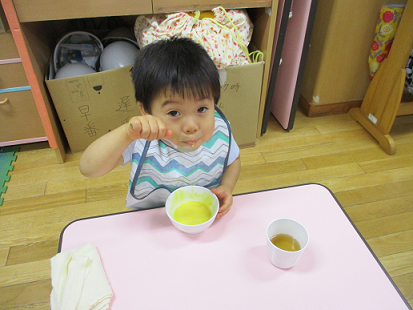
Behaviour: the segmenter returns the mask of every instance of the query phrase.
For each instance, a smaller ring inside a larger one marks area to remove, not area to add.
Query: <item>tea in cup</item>
[[[302,253],[308,245],[309,239],[308,233],[305,227],[297,221],[290,219],[276,219],[269,224],[267,228],[267,254],[272,264],[279,268],[286,269],[293,267],[298,261]]]

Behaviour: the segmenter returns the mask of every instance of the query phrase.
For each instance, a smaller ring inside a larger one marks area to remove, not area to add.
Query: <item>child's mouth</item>
[[[184,143],[192,147],[194,147],[198,141],[199,140],[189,140],[187,141],[181,141]]]
[[[190,152],[195,150],[195,145],[198,140],[194,140],[186,141],[180,140],[178,141],[185,144],[188,146],[180,146],[176,145],[171,141],[167,139],[163,138],[162,140],[175,149],[182,152]]]

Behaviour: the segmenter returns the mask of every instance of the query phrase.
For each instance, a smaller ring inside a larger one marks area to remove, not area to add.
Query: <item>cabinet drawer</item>
[[[31,91],[19,91],[21,92],[0,93],[0,102],[8,98],[8,102],[0,105],[0,142],[37,138],[46,136],[45,132],[42,125],[41,120],[34,101]]]
[[[217,6],[221,6],[225,8],[248,8],[267,7],[271,7],[273,1],[269,0],[249,0],[245,1],[239,0],[224,0],[220,1],[212,0],[206,0],[198,2],[191,2],[187,0],[176,0],[172,1],[168,0],[153,0],[153,13],[160,13],[171,12],[184,11],[209,10]]]
[[[29,85],[24,69],[22,63],[13,63],[11,64],[0,64],[0,89],[27,86]]]
[[[80,18],[129,15],[148,14],[152,14],[152,4],[151,0],[110,0],[106,1],[98,0],[76,0],[66,1],[44,0],[14,0],[13,2],[20,22],[38,21],[45,20],[54,20]]]
[[[11,33],[7,32],[8,33],[0,33],[0,60],[10,59],[14,58],[18,58],[20,57],[16,46],[14,42],[13,37]]]

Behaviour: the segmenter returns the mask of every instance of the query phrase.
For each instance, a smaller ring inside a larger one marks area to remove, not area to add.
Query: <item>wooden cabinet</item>
[[[0,47],[1,45],[0,52],[0,60],[4,60],[8,59],[19,58],[19,54],[16,46],[14,42],[12,34],[9,32],[5,32],[7,33],[0,33]]]
[[[18,144],[32,142],[43,141],[47,140],[31,91],[30,90],[26,90],[15,92],[10,92],[1,94],[2,98],[7,98],[7,102],[1,105],[0,106],[0,141],[4,142],[4,145],[13,144]]]
[[[262,120],[266,97],[269,72],[269,65],[271,58],[278,4],[278,0],[225,0],[218,2],[211,0],[205,0],[199,3],[186,0],[171,1],[167,0],[79,0],[65,1],[43,0],[0,0],[5,11],[27,76],[31,90],[42,120],[50,146],[56,150],[56,154],[59,161],[64,162],[66,141],[53,105],[44,82],[44,76],[56,42],[56,33],[60,31],[72,20],[83,18],[98,19],[102,17],[119,16],[134,18],[138,15],[183,11],[204,10],[209,10],[214,7],[221,6],[227,9],[236,8],[248,8],[248,13],[254,25],[254,34],[251,43],[264,53],[264,69],[257,134],[261,132]]]
[[[0,33],[0,130],[0,146],[10,145],[41,141],[46,141],[47,139],[27,78],[11,33],[8,32],[4,33]]]
[[[272,0],[247,0],[246,1],[240,0],[223,0],[218,2],[215,0],[203,0],[202,4],[195,1],[194,2],[186,0],[176,0],[172,1],[168,0],[152,0],[153,6],[153,12],[156,13],[183,11],[208,10],[218,6],[221,6],[225,8],[255,8],[272,7]]]
[[[28,82],[23,66],[20,61],[15,63],[4,63],[0,65],[0,89],[5,90],[3,89],[22,87],[29,86]]]
[[[74,0],[66,1],[44,0],[14,0],[13,3],[20,22],[26,22],[52,20],[56,20],[80,18],[86,18],[108,16],[137,15],[138,14],[152,14],[152,4],[151,0],[115,0],[111,1],[93,0]]]
[[[135,15],[183,11],[204,10],[208,10],[218,6],[222,6],[226,8],[247,8],[272,7],[272,0],[225,0],[217,2],[216,0],[205,0],[200,3],[184,0],[115,0],[111,1],[93,0],[76,0],[66,1],[44,0],[12,0],[20,22],[26,22],[80,18],[100,17],[105,16],[114,16]]]

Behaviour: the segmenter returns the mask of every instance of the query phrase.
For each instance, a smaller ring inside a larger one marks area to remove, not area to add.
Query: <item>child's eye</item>
[[[202,107],[198,109],[198,113],[204,113],[209,109],[206,107]]]
[[[180,115],[178,111],[172,110],[174,111],[170,111],[169,110],[168,115],[175,117]]]

